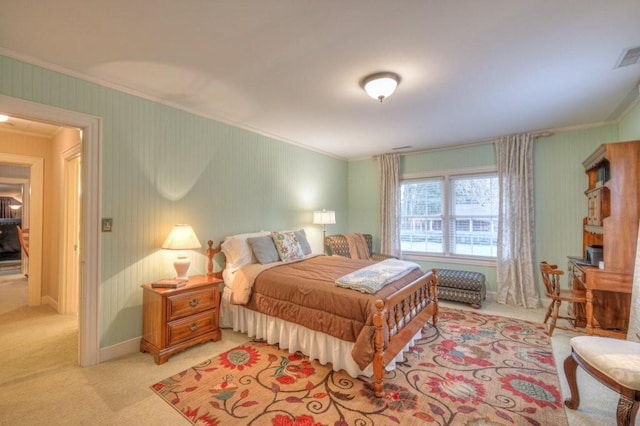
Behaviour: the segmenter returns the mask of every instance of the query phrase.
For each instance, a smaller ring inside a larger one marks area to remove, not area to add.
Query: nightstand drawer
[[[210,309],[216,306],[215,289],[211,288],[201,290],[168,297],[167,304],[167,317],[169,321],[180,318]]]
[[[214,330],[217,326],[216,321],[217,316],[216,309],[212,309],[202,313],[171,322],[167,324],[168,330],[167,336],[168,340],[168,346],[170,346]]]
[[[167,361],[169,357],[192,346],[209,340],[218,341],[222,338],[219,326],[219,315],[220,287],[224,282],[217,278],[200,275],[190,277],[185,285],[176,289],[162,288],[153,288],[151,283],[143,283],[143,334],[140,344],[140,351],[152,353],[156,363],[161,364]]]

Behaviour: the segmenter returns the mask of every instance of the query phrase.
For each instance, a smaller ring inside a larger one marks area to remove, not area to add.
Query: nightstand
[[[139,351],[153,354],[156,364],[163,364],[174,354],[197,344],[210,340],[217,341],[221,339],[219,323],[220,285],[224,282],[220,279],[199,275],[190,277],[186,285],[177,289],[159,288],[152,288],[151,283],[143,284],[143,333]]]

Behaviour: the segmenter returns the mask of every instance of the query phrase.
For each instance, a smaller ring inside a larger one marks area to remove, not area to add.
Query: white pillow
[[[235,270],[247,264],[254,263],[258,263],[247,241],[248,238],[270,235],[270,232],[264,231],[260,232],[242,234],[226,237],[221,245],[221,249],[226,258],[226,267]]]

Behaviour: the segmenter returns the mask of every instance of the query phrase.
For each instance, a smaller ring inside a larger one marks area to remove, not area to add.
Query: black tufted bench
[[[478,310],[486,297],[485,275],[477,272],[462,271],[445,269],[438,269],[438,299],[467,303]]]

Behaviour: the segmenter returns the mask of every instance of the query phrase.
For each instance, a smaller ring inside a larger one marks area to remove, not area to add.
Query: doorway
[[[23,227],[27,227],[30,229],[28,271],[28,306],[37,306],[41,304],[42,268],[42,231],[43,221],[42,214],[31,214],[34,212],[42,212],[43,200],[44,170],[44,158],[22,155],[0,153],[0,163],[29,167],[29,184],[24,199],[27,206],[22,213],[22,219]]]
[[[5,275],[13,273],[24,273],[26,264],[25,258],[17,228],[19,226],[24,227],[24,223],[22,219],[24,211],[28,213],[28,206],[23,196],[24,191],[23,188],[28,187],[28,169],[0,163],[0,169],[2,172],[0,175],[0,275]],[[26,302],[26,292],[25,294],[25,304]]]
[[[82,141],[81,156],[83,168],[80,174],[82,193],[79,205],[79,257],[81,266],[79,276],[80,296],[78,310],[78,335],[79,363],[82,367],[100,363],[99,340],[99,296],[100,270],[100,236],[99,227],[101,206],[100,179],[101,123],[99,118],[92,116],[6,96],[0,94],[0,110],[7,114],[38,122],[56,123],[62,126],[78,128],[82,130]],[[32,193],[32,211],[43,206],[35,206],[36,200]],[[33,248],[40,251],[39,263],[41,260],[42,240],[39,246]],[[36,179],[39,171],[36,165],[36,176],[32,176],[32,181]],[[35,263],[35,256],[31,256],[31,262]],[[34,219],[40,215],[32,214]]]

